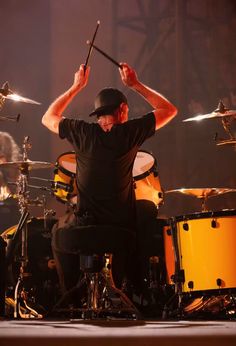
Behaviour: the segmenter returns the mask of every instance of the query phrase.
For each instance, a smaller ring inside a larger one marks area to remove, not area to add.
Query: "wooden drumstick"
[[[88,64],[89,58],[90,58],[93,46],[93,44],[95,40],[97,33],[100,23],[99,19],[97,22],[97,24],[92,40],[92,44],[90,46],[86,60],[84,67],[84,73],[86,69]]]
[[[96,46],[91,42],[88,40],[86,43],[92,47],[100,53],[114,64],[120,68],[122,68],[122,65],[115,60],[106,53]]]

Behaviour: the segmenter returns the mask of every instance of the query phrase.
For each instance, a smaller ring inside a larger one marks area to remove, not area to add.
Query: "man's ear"
[[[121,122],[124,122],[128,120],[128,113],[129,109],[127,104],[125,103],[121,103],[120,108],[120,112]]]
[[[119,107],[120,107],[121,112],[127,112],[128,108],[128,105],[126,103],[122,102]]]

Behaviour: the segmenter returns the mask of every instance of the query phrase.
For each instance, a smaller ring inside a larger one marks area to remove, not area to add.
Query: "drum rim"
[[[154,162],[151,168],[145,172],[135,176],[133,176],[133,180],[136,181],[141,180],[147,177],[148,176],[154,171],[155,167],[157,167],[157,161],[153,154],[149,152],[146,150],[138,150],[136,154],[135,159],[136,159],[138,153],[143,152],[141,153],[145,153],[153,157],[154,161]],[[156,169],[157,175],[158,177],[158,173]],[[133,163],[133,167],[134,169],[134,165]],[[135,160],[134,161],[135,163]]]
[[[236,209],[221,209],[223,210],[216,211],[212,211],[198,212],[184,215],[180,215],[173,217],[174,220],[179,222],[183,221],[196,220],[211,218],[225,216],[236,216]]]
[[[58,156],[58,157],[55,164],[56,168],[54,173],[56,173],[56,171],[60,169],[62,173],[63,173],[68,176],[73,177],[73,178],[76,177],[76,173],[74,173],[68,170],[62,166],[60,165],[59,160],[62,157],[69,154],[74,154],[75,158],[75,164],[76,162],[76,155],[75,151],[69,151],[65,152]]]

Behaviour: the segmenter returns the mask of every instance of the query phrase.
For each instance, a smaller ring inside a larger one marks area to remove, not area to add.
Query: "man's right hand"
[[[122,66],[119,70],[121,77],[123,83],[127,86],[131,88],[135,87],[136,84],[138,84],[138,78],[136,73],[134,69],[133,69],[126,63],[120,63],[121,67]]]
[[[88,82],[90,71],[90,66],[86,66],[86,69],[84,64],[81,64],[78,71],[75,72],[73,86],[76,90],[80,90],[86,86]]]

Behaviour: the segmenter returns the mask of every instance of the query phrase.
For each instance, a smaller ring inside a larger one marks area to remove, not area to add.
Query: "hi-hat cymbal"
[[[194,121],[198,121],[206,119],[222,118],[232,116],[236,117],[236,110],[227,110],[223,113],[215,111],[212,111],[214,112],[208,114],[198,115],[194,117],[188,118],[183,120],[183,122]]]
[[[50,163],[48,162],[34,161],[28,160],[26,161],[7,162],[5,162],[0,164],[0,168],[15,168],[20,170],[24,170],[26,169],[30,170],[35,169],[43,169],[52,167],[54,166]]]
[[[200,199],[202,199],[210,197],[215,196],[226,193],[232,192],[236,192],[236,189],[228,188],[190,188],[184,189],[186,188],[181,188],[179,189],[171,190],[164,192],[167,193],[172,193],[176,192],[181,193],[187,195],[194,196]]]

